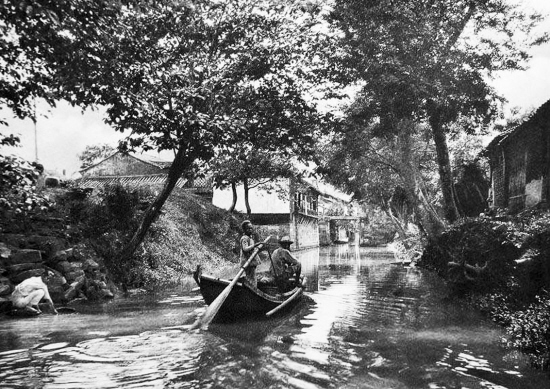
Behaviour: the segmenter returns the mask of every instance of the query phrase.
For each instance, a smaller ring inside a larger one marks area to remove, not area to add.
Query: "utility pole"
[[[34,129],[35,147],[35,161],[38,162],[38,153],[37,136],[37,129],[36,120],[34,123]]]
[[[35,150],[35,162],[38,162],[38,151],[37,132],[37,123],[36,98],[34,98],[34,115],[33,119],[34,125],[34,130]]]

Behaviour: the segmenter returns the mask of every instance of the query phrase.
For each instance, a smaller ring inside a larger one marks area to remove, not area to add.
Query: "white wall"
[[[311,220],[307,223],[299,223],[296,225],[294,225],[295,229],[297,228],[296,235],[294,236],[296,248],[301,249],[319,246],[319,228],[317,220]]]
[[[281,199],[281,195],[275,191],[269,193],[259,187],[249,190],[249,202],[252,213],[269,213],[273,214],[280,213],[290,213],[290,203],[286,194],[285,199]],[[231,206],[232,200],[232,192],[231,188],[221,190],[214,188],[212,204],[220,208],[227,209]],[[237,198],[236,211],[246,213],[246,209],[244,199],[244,188],[240,184],[237,188]],[[279,187],[288,188],[288,180],[284,179],[279,181],[277,184]]]
[[[526,184],[525,191],[526,198],[525,199],[525,208],[532,207],[536,205],[542,200],[543,186],[543,177],[537,180],[533,180]]]

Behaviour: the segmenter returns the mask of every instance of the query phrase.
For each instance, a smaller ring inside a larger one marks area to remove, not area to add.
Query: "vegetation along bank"
[[[140,290],[154,292],[169,288],[191,289],[193,285],[191,274],[199,264],[210,273],[219,274],[230,273],[237,262],[236,245],[240,233],[239,226],[241,219],[212,205],[200,197],[177,190],[172,194],[163,211],[148,233],[139,251],[126,262],[122,262],[117,254],[122,242],[128,240],[130,233],[154,194],[155,188],[132,189],[114,185],[93,193],[76,188],[49,189],[43,195],[49,198],[49,205],[26,213],[5,212],[1,223],[0,240],[0,267],[1,275],[0,306],[7,312],[10,308],[9,296],[15,284],[31,276],[43,276],[48,284],[54,303],[65,304],[85,299],[95,301],[113,298],[117,293]]]

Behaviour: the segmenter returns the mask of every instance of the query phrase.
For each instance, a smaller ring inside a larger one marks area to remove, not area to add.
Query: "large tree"
[[[29,118],[36,121],[35,101],[41,98],[53,106],[65,92],[73,96],[73,100],[77,98],[72,87],[65,88],[58,73],[63,67],[63,73],[83,76],[81,63],[69,61],[73,53],[105,42],[106,26],[117,26],[123,3],[131,3],[127,1],[83,0],[58,1],[5,0],[0,8],[0,111],[6,109],[0,116],[0,125],[6,125],[10,114],[20,119]]]
[[[322,53],[329,50],[323,30],[317,27],[318,8],[289,1],[245,0],[200,0],[188,1],[160,0],[155,2],[127,1],[70,3],[66,2],[9,2],[9,12],[3,16],[13,33],[14,47],[21,49],[28,62],[33,62],[35,48],[41,54],[36,62],[42,69],[36,70],[26,62],[22,65],[31,88],[38,88],[32,93],[19,94],[17,81],[8,105],[21,117],[32,114],[22,109],[31,107],[27,100],[21,101],[26,96],[62,97],[79,106],[107,106],[107,121],[116,130],[129,133],[121,149],[174,150],[174,158],[164,188],[145,214],[142,223],[122,252],[122,257],[131,256],[142,240],[181,175],[193,176],[193,165],[210,160],[218,150],[231,149],[235,143],[250,150],[258,143],[283,155],[299,154],[313,142],[322,120],[315,107],[316,86],[322,81]],[[12,70],[12,78],[17,78],[17,70]],[[37,43],[29,44],[28,39],[37,39]],[[29,17],[21,29],[19,23]],[[250,126],[251,119],[260,121]],[[261,115],[251,114],[260,109]],[[234,104],[242,100],[247,104]]]
[[[250,151],[260,144],[266,149],[276,149],[286,155],[298,153],[313,140],[319,117],[314,105],[303,99],[309,84],[301,66],[307,67],[308,58],[303,54],[302,47],[309,45],[313,36],[303,18],[309,18],[307,14],[280,3],[251,1],[211,2],[196,2],[194,8],[186,8],[173,15],[161,9],[148,15],[152,19],[144,25],[155,24],[154,31],[142,31],[143,19],[135,19],[130,34],[113,46],[125,45],[130,37],[152,34],[157,43],[152,50],[137,61],[132,51],[117,59],[113,74],[122,73],[125,81],[121,84],[119,74],[113,80],[114,87],[105,103],[111,106],[109,113],[113,125],[121,129],[131,128],[133,133],[128,146],[150,147],[175,150],[176,154],[164,189],[147,213],[143,222],[125,251],[125,255],[132,253],[140,242],[182,173],[192,174],[188,168],[198,161],[209,161],[219,149],[230,149],[235,145]],[[247,105],[235,104],[235,100],[245,100]],[[253,126],[248,123],[260,117],[260,121]]]
[[[430,139],[428,126],[404,120],[399,124],[399,132],[389,133],[383,131],[379,122],[363,121],[361,104],[353,104],[347,112],[347,118],[339,135],[328,144],[321,148],[323,162],[320,170],[328,176],[331,181],[353,193],[357,200],[380,207],[394,223],[401,235],[407,235],[407,222],[412,221],[430,235],[436,235],[443,230],[444,222],[439,216],[435,206],[436,194],[434,178],[436,166],[433,156],[435,152],[433,143]],[[356,106],[360,112],[353,111]]]
[[[378,119],[386,132],[398,132],[403,119],[429,123],[436,148],[445,217],[452,222],[459,216],[453,191],[452,174],[446,135],[450,124],[462,118],[469,118],[471,125],[465,130],[473,131],[482,127],[496,112],[498,97],[487,81],[494,71],[525,68],[529,56],[527,50],[529,46],[546,41],[547,37],[533,35],[533,28],[541,19],[539,15],[526,13],[503,0],[402,0],[336,0],[330,22],[342,32],[342,51],[337,57],[337,62],[349,69],[350,77],[362,81],[364,115]]]

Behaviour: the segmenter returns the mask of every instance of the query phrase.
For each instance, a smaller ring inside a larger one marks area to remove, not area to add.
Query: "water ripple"
[[[474,312],[443,301],[445,290],[441,280],[429,273],[396,265],[392,254],[383,249],[359,249],[343,245],[327,249],[298,252],[308,283],[307,296],[289,313],[266,320],[247,321],[231,324],[213,324],[208,331],[188,331],[189,323],[206,308],[197,294],[172,293],[156,300],[149,298],[116,301],[99,306],[91,305],[74,315],[43,316],[28,320],[5,320],[0,327],[0,387],[5,388],[239,388],[300,389],[413,388],[530,389],[550,387],[550,380],[518,363],[521,357],[502,350],[498,342],[501,332]]]

